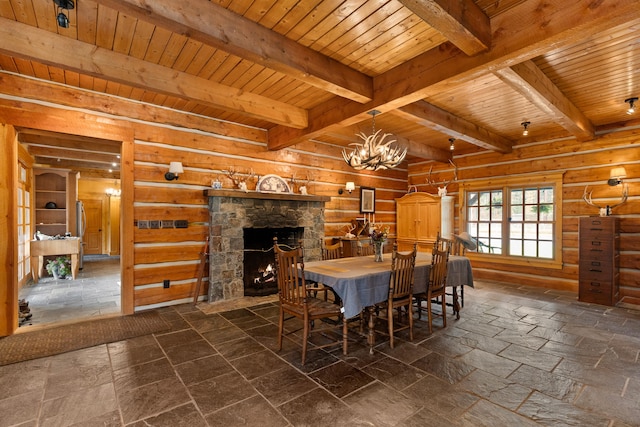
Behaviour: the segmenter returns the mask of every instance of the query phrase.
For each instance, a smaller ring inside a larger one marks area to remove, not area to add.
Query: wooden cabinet
[[[618,219],[614,217],[584,217],[580,219],[579,232],[579,301],[608,305],[615,305],[619,299],[619,238]]]
[[[412,249],[414,243],[418,243],[419,250],[430,252],[440,230],[441,222],[441,211],[440,198],[428,193],[416,192],[410,193],[396,200],[396,212],[397,232],[396,236],[399,250],[404,251]]]
[[[75,225],[75,204],[77,192],[76,190],[76,177],[67,170],[57,169],[34,169],[35,179],[35,230],[47,235],[55,236],[58,235],[63,235],[68,231],[74,235],[76,234]]]

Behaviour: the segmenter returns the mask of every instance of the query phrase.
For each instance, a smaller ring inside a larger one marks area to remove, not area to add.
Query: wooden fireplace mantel
[[[241,190],[209,189],[203,191],[206,197],[228,197],[253,199],[272,200],[287,200],[298,201],[321,202],[327,202],[331,201],[331,197],[327,196],[310,195],[306,195],[290,193],[275,193],[251,191],[246,192]]]

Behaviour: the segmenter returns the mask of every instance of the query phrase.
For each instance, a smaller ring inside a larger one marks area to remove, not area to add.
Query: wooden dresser
[[[579,227],[579,301],[608,305],[615,305],[619,299],[619,240],[618,217],[581,217]]]

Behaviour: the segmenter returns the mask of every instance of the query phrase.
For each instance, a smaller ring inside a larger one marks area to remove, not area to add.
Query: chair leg
[[[306,360],[307,345],[308,341],[308,337],[310,329],[310,321],[306,315],[305,315],[303,320],[304,324],[303,329],[303,337],[302,358],[302,365],[304,365]]]
[[[410,341],[413,341],[413,330],[414,322],[413,315],[412,302],[410,299],[408,306],[407,305],[408,315],[409,325],[410,337]]]
[[[387,316],[388,320],[388,331],[390,338],[390,346],[393,350],[394,346],[393,321],[393,308],[391,304],[388,304]]]
[[[428,317],[429,333],[432,334],[432,313],[431,300],[430,296],[427,296],[427,309]]]
[[[443,294],[442,301],[442,305],[441,303],[442,309],[443,327],[446,327],[446,300]]]
[[[282,348],[282,344],[284,329],[284,311],[280,310],[278,326],[279,333],[278,336],[278,350],[280,351]]]

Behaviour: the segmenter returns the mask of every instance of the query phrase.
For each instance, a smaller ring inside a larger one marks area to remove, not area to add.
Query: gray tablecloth
[[[305,279],[312,281],[322,283],[333,288],[343,301],[345,318],[351,318],[359,314],[364,308],[383,301],[387,299],[391,265],[391,254],[385,254],[384,262],[374,262],[373,256],[344,258],[340,259],[305,263]],[[470,262],[468,258],[459,256],[450,256],[448,265],[447,286],[473,286],[473,276]],[[418,252],[416,259],[416,265],[414,275],[414,293],[425,292],[431,264],[431,253]]]

